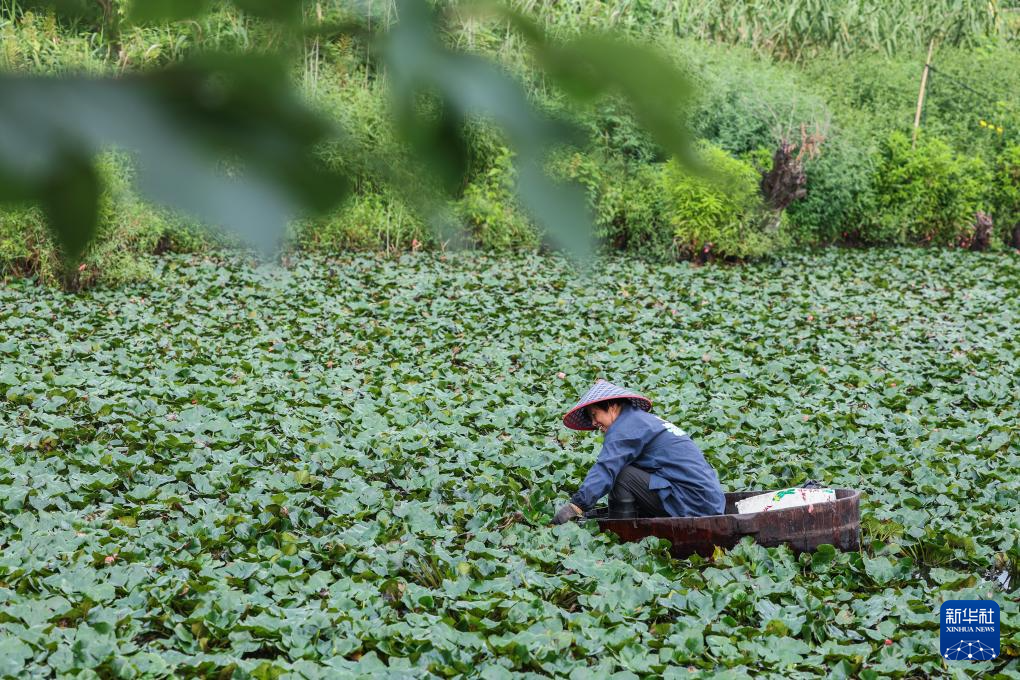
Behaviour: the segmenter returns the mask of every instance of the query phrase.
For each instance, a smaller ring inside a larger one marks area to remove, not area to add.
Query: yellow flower
[[[996,129],[997,133],[1001,135],[1003,132],[1003,128],[1002,126],[998,126]]]
[[[980,126],[983,127],[987,127],[987,123],[985,120],[981,119],[979,122]]]

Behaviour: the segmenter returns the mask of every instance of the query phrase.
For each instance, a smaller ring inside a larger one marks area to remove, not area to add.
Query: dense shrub
[[[636,166],[626,173],[615,173],[604,177],[605,189],[602,200],[597,208],[598,219],[597,234],[602,241],[613,247],[626,249],[650,259],[662,259],[675,257],[673,230],[667,218],[667,207],[662,187],[662,179],[665,165],[661,164]]]
[[[342,144],[329,144],[319,150],[319,157],[329,165],[354,176],[357,181],[356,189],[370,193],[381,188],[383,178],[380,173],[381,168],[398,175],[404,163],[402,152],[387,114],[387,102],[384,88],[377,83],[354,82],[350,75],[340,72],[322,75],[314,84],[306,84],[306,94],[311,104],[324,115],[335,121],[345,134]]]
[[[803,245],[830,244],[859,238],[860,226],[874,213],[876,206],[875,186],[876,160],[873,150],[863,134],[852,130],[837,130],[822,145],[818,156],[805,161],[804,166],[807,179],[806,196],[788,207],[791,235],[795,243]]]
[[[786,219],[766,209],[759,192],[760,173],[750,162],[733,158],[720,148],[704,143],[698,152],[708,173],[704,176],[693,175],[674,162],[623,167],[604,157],[575,153],[559,159],[554,167],[561,175],[576,180],[587,188],[596,221],[597,237],[608,246],[633,252],[649,258],[750,258],[768,253],[789,242]]]
[[[1007,148],[1000,156],[995,166],[992,196],[992,214],[996,227],[996,233],[1000,240],[1011,247],[1020,248],[1020,143]]]
[[[626,167],[603,156],[574,153],[559,159],[554,167],[561,175],[576,180],[587,188],[596,221],[597,237],[608,246],[633,252],[652,259],[715,256],[745,258],[770,252],[786,239],[784,220],[777,220],[763,205],[758,192],[759,174],[750,163],[733,158],[719,148],[704,143],[699,152],[710,174],[704,177],[691,175],[673,162]]]
[[[74,289],[99,283],[113,285],[130,281],[144,280],[153,274],[151,264],[145,256],[158,251],[188,252],[208,247],[215,237],[140,200],[131,188],[132,172],[124,156],[108,153],[100,156],[97,167],[105,187],[100,203],[98,235],[82,257],[80,267],[65,271],[41,211],[34,207],[0,209],[0,276],[32,276],[47,282],[61,281],[66,286]]]
[[[774,150],[781,138],[791,136],[802,125],[824,125],[832,116],[823,98],[816,93],[811,85],[789,66],[769,64],[736,47],[724,49],[696,44],[684,43],[678,55],[687,62],[699,85],[699,95],[690,114],[691,124],[698,136],[709,141],[734,155],[740,155],[762,147]]]
[[[671,227],[665,221],[663,196],[660,189],[662,164],[645,165],[630,164],[603,151],[592,153],[573,153],[556,158],[552,165],[553,171],[565,178],[579,183],[586,188],[595,221],[595,236],[602,243],[609,247],[628,251],[650,259],[665,259],[673,255],[673,239]]]
[[[880,55],[867,54],[843,59],[832,55],[815,58],[804,65],[803,70],[812,83],[812,87],[837,111],[840,125],[853,125],[857,129],[870,131],[881,139],[894,130],[908,130],[912,124],[924,55],[895,58]]]
[[[785,220],[764,208],[759,191],[759,175],[749,163],[733,158],[717,147],[704,144],[701,154],[711,176],[701,177],[685,172],[673,160],[666,164],[660,183],[664,204],[666,222],[671,226],[677,252],[681,256],[717,255],[722,257],[745,258],[760,256],[773,251],[787,242]]]
[[[320,218],[301,220],[293,228],[298,246],[308,250],[323,252],[333,252],[345,250],[402,250],[414,248],[416,242],[422,245],[430,245],[433,240],[432,233],[421,219],[401,201],[399,197],[386,192],[371,190],[356,193],[336,210]]]
[[[957,151],[971,155],[979,155],[989,163],[1008,146],[1020,142],[1020,71],[1017,67],[1018,54],[1015,46],[996,44],[972,50],[942,50],[933,59],[937,69],[931,76],[925,104],[924,127],[929,134],[936,134],[952,145]]]
[[[518,205],[514,191],[515,175],[510,152],[504,148],[492,167],[476,176],[465,188],[461,199],[454,203],[453,210],[463,221],[474,242],[480,247],[496,250],[510,250],[536,247],[540,241],[540,236],[534,225],[528,220]]]
[[[588,135],[591,145],[605,153],[608,159],[621,160],[629,164],[652,163],[666,160],[664,152],[636,122],[633,117],[619,102],[611,99],[587,113],[579,117],[581,125]],[[620,169],[626,169],[618,164],[614,164]]]
[[[12,275],[36,276],[43,280],[52,281],[59,278],[60,271],[59,262],[41,210],[32,206],[8,207],[0,209],[0,270],[4,277]]]
[[[1020,71],[1016,67],[1017,54],[1015,48],[999,44],[975,49],[937,48],[933,60],[936,70],[930,74],[923,111],[922,129],[929,134],[940,137],[957,151],[980,155],[988,162],[1020,134]],[[804,66],[816,88],[838,113],[839,121],[870,132],[880,140],[895,130],[908,131],[912,128],[925,53],[896,56],[862,55],[847,59],[831,57],[816,59]]]
[[[943,140],[923,135],[919,138],[916,148],[912,148],[910,136],[898,132],[890,135],[881,148],[877,180],[877,214],[872,214],[862,238],[867,242],[951,246],[959,244],[972,235],[976,210],[989,207],[984,197],[990,180],[988,166],[979,159],[956,154]]]
[[[416,242],[422,246],[439,245],[452,241],[465,245],[500,250],[533,247],[539,244],[539,235],[515,202],[513,161],[503,138],[493,126],[481,120],[470,121],[463,133],[470,157],[463,184],[446,207],[454,220],[465,227],[465,234],[438,234],[428,226],[413,206],[409,206],[387,186],[388,181],[409,174],[410,166],[388,118],[385,89],[378,82],[352,81],[345,73],[322,76],[309,96],[316,107],[338,122],[346,132],[343,146],[323,148],[319,155],[328,163],[355,176],[354,195],[340,208],[324,218],[303,221],[296,226],[297,242],[301,247],[322,251],[350,249],[406,249]]]

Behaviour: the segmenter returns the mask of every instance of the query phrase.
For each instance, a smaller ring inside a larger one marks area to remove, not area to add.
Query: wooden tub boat
[[[726,493],[726,514],[700,517],[609,519],[607,508],[598,508],[587,514],[585,518],[597,522],[600,531],[615,533],[622,541],[631,542],[652,536],[669,540],[672,545],[671,552],[675,557],[684,558],[696,553],[706,557],[711,556],[715,547],[732,548],[745,536],[750,536],[760,545],[771,547],[787,544],[797,553],[812,551],[822,544],[830,544],[843,551],[860,550],[860,532],[859,491],[848,489],[836,489],[836,500],[832,502],[749,514],[738,514],[735,505],[738,501],[767,491],[752,491]]]

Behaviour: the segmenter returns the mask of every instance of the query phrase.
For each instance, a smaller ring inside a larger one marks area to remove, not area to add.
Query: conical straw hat
[[[642,395],[604,380],[599,379],[563,417],[563,422],[566,427],[576,430],[594,430],[595,427],[588,415],[586,409],[589,405],[603,401],[615,399],[629,399],[634,406],[645,411],[651,411],[652,403],[648,398]]]

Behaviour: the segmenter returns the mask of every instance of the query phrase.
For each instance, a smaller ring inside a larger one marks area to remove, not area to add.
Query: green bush
[[[397,174],[403,167],[402,151],[387,114],[387,102],[384,88],[379,83],[368,83],[341,72],[324,72],[316,82],[306,84],[306,94],[311,104],[323,114],[333,120],[345,132],[343,144],[329,144],[319,150],[319,156],[327,165],[351,174],[359,180],[355,190],[367,193],[380,189],[384,182],[380,172],[381,167]]]
[[[819,57],[805,64],[804,73],[812,83],[814,90],[824,97],[836,114],[837,122],[842,127],[852,126],[856,130],[867,131],[883,140],[893,130],[909,131],[913,121],[924,55],[895,58],[872,54],[863,54],[848,58],[840,58],[833,55]]]
[[[105,153],[98,158],[97,168],[105,188],[100,201],[97,237],[85,252],[78,266],[65,270],[56,245],[49,232],[42,212],[34,207],[0,208],[0,276],[30,276],[47,283],[61,283],[66,287],[75,289],[97,285],[115,285],[127,282],[144,280],[152,276],[152,264],[145,256],[158,252],[190,252],[206,249],[217,238],[193,224],[172,215],[139,199],[132,189],[132,170],[125,157],[114,153]]]
[[[504,147],[492,167],[476,176],[464,189],[462,198],[453,204],[453,210],[463,221],[475,244],[483,248],[502,251],[538,247],[541,235],[520,209],[514,192],[515,174],[510,151]]]
[[[322,217],[300,221],[294,227],[297,245],[307,250],[321,252],[336,252],[344,250],[379,250],[394,251],[416,248],[415,244],[428,245],[434,241],[431,233],[422,220],[395,195],[374,191],[355,194],[336,210]]]
[[[4,278],[11,276],[31,276],[50,282],[58,280],[61,272],[60,263],[41,211],[35,207],[11,207],[0,208],[0,271]]]
[[[1007,148],[1000,156],[995,166],[992,193],[992,215],[995,222],[997,236],[1004,243],[1015,248],[1020,248],[1020,144],[1014,144]]]
[[[680,256],[694,257],[708,255],[745,259],[770,253],[788,242],[785,220],[765,208],[759,193],[759,174],[749,163],[731,157],[720,148],[704,144],[700,152],[705,163],[712,173],[710,177],[698,177],[685,172],[673,161],[666,163],[659,187],[663,196],[666,222],[671,226],[676,250]]]
[[[980,156],[989,162],[1005,147],[1020,140],[1020,71],[1016,67],[1016,49],[1003,44],[993,44],[977,49],[937,48],[933,57],[936,70],[930,74],[921,123],[922,130],[930,136],[940,137],[957,151]],[[891,57],[861,55],[846,59],[831,57],[819,58],[805,65],[806,72],[836,112],[840,125],[850,125],[870,131],[877,139],[883,139],[892,131],[910,132],[913,124],[925,53]],[[994,127],[981,126],[982,120]]]
[[[590,141],[590,146],[600,151],[610,158],[632,164],[652,163],[665,160],[665,154],[638,124],[628,110],[617,101],[611,99],[578,117],[581,126]]]
[[[663,164],[633,164],[603,149],[588,153],[576,152],[557,156],[552,165],[552,171],[565,179],[577,182],[586,189],[595,224],[595,237],[605,246],[637,254],[647,259],[668,259],[674,255],[672,229],[665,219],[665,207],[660,187]]]
[[[672,227],[667,218],[667,207],[661,187],[665,164],[639,165],[627,172],[616,171],[604,177],[604,190],[597,212],[596,235],[604,242],[618,249],[624,249],[650,259],[674,258],[676,254],[673,245]]]
[[[805,197],[791,204],[787,210],[792,240],[801,245],[822,245],[857,239],[862,226],[876,210],[875,184],[876,162],[875,154],[863,134],[848,130],[837,130],[822,145],[818,156],[805,162],[804,167],[807,180]]]
[[[747,161],[735,159],[721,149],[706,143],[701,145],[698,153],[711,174],[705,177],[693,176],[672,161],[666,163],[626,166],[622,160],[581,153],[574,153],[558,159],[554,167],[560,175],[577,181],[587,188],[595,216],[597,237],[607,246],[632,252],[650,259],[719,257],[746,259],[770,253],[789,242],[786,220],[764,207],[759,191],[760,173]]]
[[[1020,71],[1017,67],[1017,49],[1003,44],[994,44],[972,50],[955,49],[939,51],[933,59],[938,70],[931,76],[926,99],[923,126],[928,133],[937,135],[951,144],[955,150],[970,156],[978,155],[990,164],[1010,144],[1020,143]],[[916,98],[916,77],[914,86]]]
[[[810,82],[789,65],[775,65],[758,59],[746,51],[736,47],[722,48],[682,42],[678,57],[687,62],[695,77],[700,93],[690,113],[690,120],[696,134],[736,156],[761,148],[776,149],[781,138],[799,131],[800,125],[824,124],[831,116],[828,106]]]
[[[982,160],[957,154],[941,139],[921,135],[914,149],[907,134],[897,132],[890,135],[881,148],[877,178],[877,213],[873,214],[862,236],[866,242],[877,243],[955,246],[972,235],[976,210],[989,208],[985,195],[991,178],[988,167]]]

